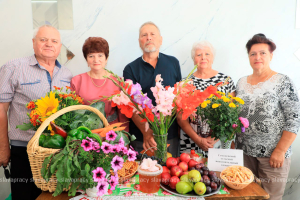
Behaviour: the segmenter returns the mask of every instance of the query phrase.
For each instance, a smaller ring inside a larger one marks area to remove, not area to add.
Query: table
[[[226,194],[214,195],[207,197],[205,197],[205,200],[227,200],[231,199],[236,200],[255,199],[269,199],[269,194],[258,185],[257,183],[253,182],[245,188],[241,190],[234,190],[228,187],[226,187],[230,193],[231,194]],[[68,196],[67,192],[65,192],[60,195],[56,197],[52,197],[52,193],[46,192],[45,191],[35,200],[67,200],[72,198]]]

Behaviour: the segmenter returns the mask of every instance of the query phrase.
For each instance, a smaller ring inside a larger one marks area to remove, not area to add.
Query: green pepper
[[[47,135],[42,134],[41,136],[40,134],[39,141],[39,146],[43,147],[43,143],[45,142],[46,136]]]
[[[64,148],[64,147],[66,144],[65,140],[61,135],[57,134],[56,134],[52,136],[49,136],[49,139],[44,142],[44,147],[48,148],[59,149]]]
[[[76,137],[79,132],[79,130],[77,129],[73,129],[68,132],[68,136],[75,137]]]
[[[87,133],[82,131],[79,131],[79,132],[76,136],[77,139],[82,140],[86,138],[87,137]]]
[[[90,129],[84,126],[81,126],[76,129],[83,132],[87,132],[85,133],[90,134],[92,133]]]

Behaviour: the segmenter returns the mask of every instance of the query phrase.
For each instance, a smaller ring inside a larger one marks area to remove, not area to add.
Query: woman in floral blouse
[[[275,44],[263,34],[256,34],[246,43],[250,64],[253,70],[253,74],[244,77],[239,80],[237,84],[236,95],[245,101],[240,116],[249,119],[250,127],[246,129],[245,133],[237,134],[236,139],[236,148],[244,150],[244,163],[257,177],[261,179],[263,188],[270,194],[270,199],[282,199],[291,163],[291,145],[295,139],[299,130],[300,122],[300,102],[294,84],[288,76],[274,71],[270,68],[270,62],[273,56],[273,52],[276,48]]]

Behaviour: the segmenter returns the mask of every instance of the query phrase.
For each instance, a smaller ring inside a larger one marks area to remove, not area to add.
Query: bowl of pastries
[[[220,177],[225,183],[227,186],[233,189],[239,190],[244,188],[248,186],[254,180],[254,176],[251,170],[245,167],[241,166],[233,165],[235,166],[230,166],[226,168],[221,172]]]

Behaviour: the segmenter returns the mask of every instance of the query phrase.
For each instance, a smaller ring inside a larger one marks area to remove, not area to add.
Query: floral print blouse
[[[246,155],[254,157],[270,157],[281,137],[284,130],[297,134],[299,132],[300,122],[300,105],[299,98],[297,94],[296,88],[291,80],[288,76],[279,73],[274,75],[265,82],[261,82],[256,85],[247,84],[247,76],[240,79],[237,84],[236,95],[244,100],[245,103],[242,107],[240,116],[248,119],[250,124],[244,133],[236,134],[236,145],[237,149],[242,149]],[[289,158],[292,154],[291,147],[289,147],[284,157]]]

